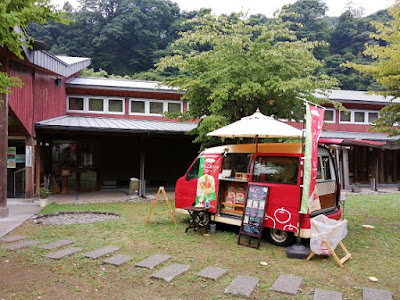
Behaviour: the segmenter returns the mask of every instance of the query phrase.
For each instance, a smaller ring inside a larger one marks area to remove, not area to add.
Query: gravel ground
[[[110,213],[84,212],[71,212],[69,213],[57,213],[39,216],[34,216],[33,218],[35,223],[39,224],[52,225],[66,225],[88,223],[92,223],[96,222],[112,220],[120,217],[119,215]]]

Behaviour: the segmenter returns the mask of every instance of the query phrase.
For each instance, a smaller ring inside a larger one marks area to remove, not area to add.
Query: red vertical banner
[[[313,105],[306,103],[306,136],[305,143],[304,166],[303,188],[303,192],[300,210],[300,213],[306,214],[309,207],[312,207],[313,200],[318,198],[315,188],[318,166],[318,143],[322,130],[324,118],[324,108],[319,108]]]

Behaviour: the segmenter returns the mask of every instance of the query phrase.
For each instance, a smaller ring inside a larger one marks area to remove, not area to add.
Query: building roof
[[[114,132],[143,133],[179,134],[183,134],[197,127],[197,124],[171,121],[157,121],[143,120],[116,118],[94,117],[75,116],[67,115],[37,122],[35,125],[36,129],[45,128],[43,129],[58,130],[72,130],[83,131]]]
[[[322,131],[321,136],[321,138],[330,139],[346,139],[355,140],[353,139],[362,140],[380,141],[385,142],[392,142],[396,141],[400,139],[400,136],[396,136],[390,137],[386,134],[382,133],[366,133],[356,132],[336,131]]]
[[[158,92],[173,93],[177,93],[182,94],[185,92],[179,92],[178,88],[161,85],[161,83],[156,81],[130,80],[126,79],[102,78],[80,77],[72,78],[66,82],[66,86],[71,87],[83,87],[99,89],[127,90]]]
[[[328,93],[328,97],[320,94],[315,95],[322,98],[328,98],[333,101],[336,101],[346,103],[350,103],[348,102],[355,103],[353,102],[360,103],[367,103],[384,104],[388,104],[392,98],[374,94],[369,94],[365,91],[340,90],[330,90]],[[395,99],[391,102],[400,103],[400,99]]]
[[[23,51],[28,61],[33,64],[40,67],[62,76],[64,77],[68,77],[78,72],[87,67],[91,64],[91,58],[76,57],[60,56],[56,56],[52,54],[46,50],[36,50],[39,49],[46,49],[46,47],[34,47],[33,49],[29,49],[26,45],[22,45]],[[22,30],[16,27],[15,29],[18,33]],[[43,42],[38,42],[39,44]]]

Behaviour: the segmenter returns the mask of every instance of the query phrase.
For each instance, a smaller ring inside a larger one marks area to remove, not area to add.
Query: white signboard
[[[32,167],[32,146],[26,146],[25,157],[26,157],[25,164],[26,167]]]

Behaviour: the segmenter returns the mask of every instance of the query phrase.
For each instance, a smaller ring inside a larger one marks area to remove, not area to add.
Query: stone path
[[[26,236],[18,235],[14,235],[16,236],[10,236],[6,238],[2,238],[1,240],[8,243],[18,241],[26,238]]]
[[[71,255],[78,252],[82,251],[82,248],[76,247],[71,247],[73,248],[68,248],[54,252],[53,252],[45,256],[52,259],[60,259],[67,256]]]
[[[382,290],[366,288],[363,288],[363,296],[362,300],[378,300],[376,299],[383,300],[392,300],[393,298],[393,296],[391,292],[386,290]]]
[[[118,266],[132,259],[130,258],[132,257],[125,255],[117,254],[105,260],[102,261],[105,263],[110,264]]]
[[[157,254],[149,257],[142,261],[135,264],[136,267],[141,267],[145,268],[152,269],[162,263],[170,259],[171,257],[171,256],[163,254]]]
[[[100,257],[114,252],[120,249],[119,247],[113,246],[107,246],[95,250],[93,251],[82,254],[84,256],[89,258],[96,259]]]
[[[210,279],[217,280],[228,272],[228,270],[226,269],[221,268],[217,267],[207,267],[197,274],[198,276]]]
[[[170,282],[174,278],[177,276],[182,274],[190,269],[190,265],[178,264],[174,264],[156,272],[151,275],[151,278],[155,278],[165,280],[163,281]]]
[[[248,276],[238,275],[225,290],[224,294],[231,294],[244,296],[248,298],[254,290],[258,283],[260,279],[253,277]]]
[[[39,247],[39,248],[47,250],[50,250],[74,243],[74,241],[68,240],[61,240],[48,244],[40,246]]]
[[[342,300],[342,293],[334,291],[330,291],[326,290],[316,289],[314,295],[313,300]]]
[[[281,274],[272,286],[271,290],[283,293],[291,294],[293,295],[297,294],[299,288],[303,280],[303,278],[299,276],[288,275],[286,274]]]
[[[242,296],[249,298],[259,283],[260,279],[255,277],[239,275],[226,287],[224,293]],[[277,292],[293,295],[296,295],[303,280],[300,276],[281,274],[277,279],[270,289]],[[171,282],[176,277],[190,270],[191,266],[183,264],[173,264],[151,274],[150,278],[162,279],[167,282]],[[19,235],[2,238],[1,241],[8,243],[3,249],[11,250],[15,250],[34,245],[41,242],[33,240],[21,241],[27,237]],[[362,288],[362,300],[393,300],[393,295],[391,291],[366,288]],[[171,256],[164,254],[155,254],[135,264],[136,267],[152,269],[169,260]],[[226,274],[229,270],[213,266],[205,268],[195,275],[208,279],[217,280]],[[342,300],[343,297],[341,292],[316,289],[314,293],[313,300]],[[119,247],[113,246],[106,246],[83,254],[81,255],[85,257],[96,259],[119,250]],[[46,257],[53,259],[59,259],[76,253],[82,251],[82,248],[76,247],[71,247],[47,254]],[[109,258],[102,261],[105,263],[119,266],[133,259],[129,255],[116,254]],[[59,240],[51,243],[39,246],[38,248],[48,250],[54,249],[74,243],[72,240]]]
[[[15,250],[30,246],[40,243],[39,241],[29,240],[28,241],[24,241],[15,243],[13,243],[2,248],[9,250]]]

